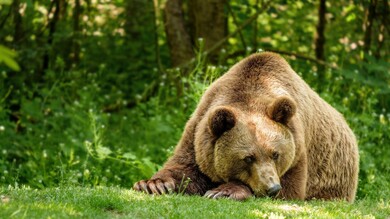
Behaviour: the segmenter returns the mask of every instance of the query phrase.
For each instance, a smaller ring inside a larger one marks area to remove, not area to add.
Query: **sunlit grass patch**
[[[339,201],[291,201],[275,200],[267,198],[251,198],[245,202],[240,202],[227,199],[211,200],[198,196],[174,195],[153,196],[124,188],[112,187],[98,187],[94,188],[74,187],[55,188],[39,190],[26,188],[2,188],[0,190],[1,201],[0,206],[0,218],[108,218],[232,218],[386,218],[390,216],[390,205],[383,200],[360,199],[353,204]]]

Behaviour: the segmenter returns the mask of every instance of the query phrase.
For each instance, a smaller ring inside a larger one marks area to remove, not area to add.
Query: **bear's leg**
[[[250,188],[247,186],[239,182],[235,182],[234,181],[226,183],[225,183],[211,190],[207,191],[205,195],[204,196],[208,198],[213,198],[213,199],[225,197],[235,200],[244,200],[252,196],[252,192]]]
[[[174,155],[167,161],[162,170],[158,171],[150,180],[142,180],[134,184],[133,189],[138,191],[142,191],[151,194],[162,194],[171,192],[202,195],[211,188],[215,187],[210,178],[201,172],[195,160],[195,153],[193,144],[194,140],[195,127],[198,122],[198,118],[192,117],[187,124],[182,137],[176,148]]]
[[[199,169],[194,165],[189,166],[185,165],[179,165],[177,164],[172,166],[168,165],[164,166],[164,168],[155,174],[151,179],[147,180],[142,180],[134,184],[133,189],[138,191],[142,191],[151,194],[162,194],[174,192],[179,193],[194,194],[203,195],[207,190],[213,186],[213,184],[209,178],[199,171]]]
[[[301,158],[296,165],[285,173],[281,178],[281,182],[282,188],[281,192],[277,195],[277,198],[290,200],[293,199],[304,200],[306,196],[307,172],[307,165],[306,158],[307,157],[303,156],[305,158]]]

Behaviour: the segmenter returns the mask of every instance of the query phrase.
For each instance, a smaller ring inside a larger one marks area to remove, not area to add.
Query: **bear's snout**
[[[279,192],[282,188],[280,184],[275,184],[271,186],[267,191],[267,195],[271,197],[275,197]]]

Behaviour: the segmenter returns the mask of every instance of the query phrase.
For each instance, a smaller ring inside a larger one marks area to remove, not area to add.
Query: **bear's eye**
[[[250,164],[254,162],[255,158],[252,156],[248,156],[244,158],[244,161],[248,164]]]
[[[272,158],[273,160],[277,160],[279,157],[279,153],[277,152],[273,152],[272,154]]]

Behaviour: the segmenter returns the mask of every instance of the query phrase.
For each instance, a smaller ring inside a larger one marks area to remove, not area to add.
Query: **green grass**
[[[226,199],[210,200],[196,196],[167,195],[163,196],[152,196],[126,189],[114,187],[103,187],[89,188],[77,187],[49,188],[41,190],[25,188],[8,188],[2,187],[0,191],[1,200],[0,205],[0,218],[386,218],[390,217],[390,204],[382,200],[361,199],[352,204],[344,202],[316,201],[285,201],[268,199],[252,198],[244,202],[239,202]]]

